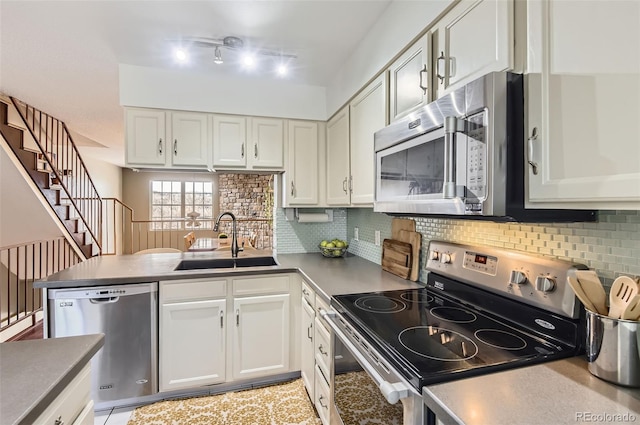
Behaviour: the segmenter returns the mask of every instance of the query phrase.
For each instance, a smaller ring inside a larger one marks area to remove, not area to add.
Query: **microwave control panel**
[[[466,189],[467,209],[471,212],[481,211],[481,205],[480,201],[486,198],[487,192],[487,155],[486,132],[486,125],[484,121],[485,112],[482,112],[468,118],[467,121],[472,124],[467,132],[467,168]],[[479,203],[473,203],[474,201]]]

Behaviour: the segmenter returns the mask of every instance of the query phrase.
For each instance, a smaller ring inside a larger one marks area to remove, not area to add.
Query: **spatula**
[[[606,293],[602,284],[596,272],[592,270],[576,270],[576,276],[583,291],[586,296],[591,302],[596,309],[596,312],[603,315],[607,315],[608,311],[606,304]]]
[[[626,320],[640,320],[640,294],[636,294],[630,301],[627,306],[621,314],[621,319]]]
[[[597,310],[593,304],[584,292],[580,284],[577,279],[571,276],[567,276],[567,280],[569,284],[578,298],[580,300],[587,310],[597,313]]]
[[[627,276],[621,276],[616,278],[611,288],[610,295],[609,317],[617,319],[621,317],[622,312],[624,311],[631,300],[638,292],[638,285],[633,279]]]

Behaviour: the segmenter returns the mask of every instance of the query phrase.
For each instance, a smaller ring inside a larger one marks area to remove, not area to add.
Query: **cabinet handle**
[[[328,408],[328,405],[324,404],[323,402],[324,396],[322,395],[320,395],[318,401],[321,406],[326,409]]]
[[[236,326],[239,326],[239,311],[237,308],[236,313]]]
[[[536,175],[538,174],[538,164],[535,162],[533,162],[533,142],[538,138],[537,131],[537,127],[534,127],[530,136],[527,141],[527,159],[528,163],[531,167],[533,174]]]
[[[295,182],[291,181],[291,195],[293,198],[295,189],[294,183]]]
[[[322,355],[327,356],[328,356],[328,352],[324,349],[322,344],[320,344],[318,348],[318,350]]]
[[[254,158],[258,159],[258,147],[256,142],[254,145]]]
[[[423,91],[424,94],[426,94],[428,89],[428,87],[427,85],[423,85],[423,74],[427,74],[428,73],[427,69],[427,65],[425,64],[423,67],[423,69],[419,71],[419,86]]]
[[[353,177],[351,176],[349,176],[349,192],[352,193],[353,193]]]
[[[223,328],[224,326],[224,311],[221,310],[220,313],[220,327]]]
[[[244,158],[244,144],[242,144],[241,147],[241,158]]]
[[[347,183],[348,179],[346,176],[343,182],[343,190],[345,193],[346,195],[348,192],[347,187]]]
[[[64,425],[64,421],[63,421],[61,416],[59,416],[56,420],[55,418],[54,425]]]
[[[307,330],[307,335],[308,339],[313,340],[313,338],[312,334],[310,334],[311,329],[312,331],[313,325],[314,324],[310,324]]]
[[[162,148],[162,138],[159,139],[158,147],[158,151],[160,155],[161,155],[163,151]]]
[[[303,287],[302,292],[305,296],[309,296],[310,294],[305,287],[304,289]]]
[[[178,156],[177,155],[177,139],[174,139],[174,147],[173,145],[174,155]]]
[[[441,55],[437,58],[437,70],[436,75],[442,84],[443,83],[445,78],[446,72],[446,68],[445,70],[445,74],[444,72],[442,76],[440,73],[440,61],[442,61],[444,65],[445,61],[445,59],[444,52],[441,51]]]

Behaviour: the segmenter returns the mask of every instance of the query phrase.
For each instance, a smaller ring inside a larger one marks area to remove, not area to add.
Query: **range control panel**
[[[573,291],[567,283],[567,276],[575,276],[575,270],[587,269],[586,266],[550,257],[545,257],[520,251],[491,247],[472,246],[440,241],[430,241],[425,269],[438,274],[541,308],[558,313],[571,318],[577,318],[579,313],[579,303]]]

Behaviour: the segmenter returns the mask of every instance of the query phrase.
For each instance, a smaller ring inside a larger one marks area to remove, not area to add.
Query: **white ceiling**
[[[198,1],[124,1],[114,0],[56,1],[0,0],[0,91],[18,98],[63,120],[74,133],[76,143],[87,146],[107,146],[114,149],[89,149],[105,160],[120,165],[124,164],[123,145],[123,113],[119,101],[118,64],[174,69],[179,66],[171,58],[172,40],[190,36],[220,38],[229,35],[241,37],[249,44],[297,55],[291,83],[326,86],[364,37],[392,0],[356,0]],[[184,72],[216,73],[237,72],[229,63],[218,66],[213,63],[213,49],[198,49],[189,66],[180,66]],[[261,78],[248,74],[246,78]]]

